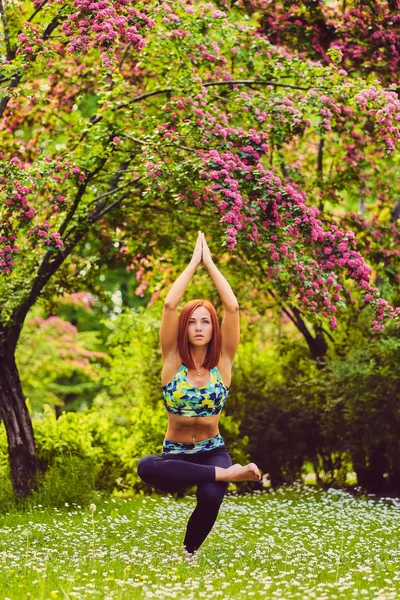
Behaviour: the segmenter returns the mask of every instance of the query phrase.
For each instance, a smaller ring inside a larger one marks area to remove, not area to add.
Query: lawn
[[[381,600],[398,599],[400,595],[400,499],[356,498],[346,492],[334,490],[320,492],[311,487],[295,487],[245,496],[230,495],[225,498],[217,523],[192,564],[179,553],[186,521],[196,503],[193,495],[178,500],[170,496],[139,497],[127,500],[114,499],[104,500],[91,512],[87,506],[67,506],[62,509],[50,509],[37,505],[22,513],[7,513],[0,516],[0,598],[14,600],[29,598],[34,600],[61,599],[117,599],[166,598],[189,599],[234,598],[317,599],[372,598]]]

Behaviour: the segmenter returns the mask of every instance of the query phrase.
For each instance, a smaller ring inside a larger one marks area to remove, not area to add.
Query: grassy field
[[[191,599],[232,598],[319,599],[370,598],[385,600],[400,598],[400,500],[388,499],[356,498],[342,491],[319,492],[312,488],[291,488],[245,496],[230,495],[225,498],[217,523],[192,564],[179,553],[186,522],[195,504],[194,495],[177,500],[172,497],[140,497],[129,500],[103,500],[92,513],[88,507],[67,506],[61,510],[35,506],[23,513],[10,513],[0,516],[0,598],[14,600],[29,598],[36,600],[53,599],[157,599],[164,598]]]

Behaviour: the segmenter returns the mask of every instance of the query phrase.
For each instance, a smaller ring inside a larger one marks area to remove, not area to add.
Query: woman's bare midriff
[[[168,427],[165,435],[165,439],[173,442],[180,443],[190,444],[208,439],[217,435],[219,430],[219,415],[216,415],[208,417],[184,417],[168,413]]]

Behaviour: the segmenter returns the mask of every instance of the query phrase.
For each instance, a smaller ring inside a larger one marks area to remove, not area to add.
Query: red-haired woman
[[[161,456],[152,455],[143,457],[139,462],[138,474],[146,482],[164,491],[176,492],[197,484],[197,505],[188,522],[184,543],[185,550],[191,554],[200,547],[214,524],[229,483],[246,480],[259,481],[261,477],[257,466],[253,463],[244,466],[233,464],[218,429],[219,417],[229,392],[232,365],[240,338],[239,323],[239,307],[235,296],[229,284],[214,264],[203,233],[199,232],[192,258],[187,267],[174,283],[165,300],[160,331],[160,337],[163,361],[162,380],[165,405],[168,413],[168,425]],[[224,315],[220,329],[214,306],[205,300],[194,300],[186,304],[178,317],[177,308],[188,284],[200,263],[204,264],[216,287],[224,307]]]

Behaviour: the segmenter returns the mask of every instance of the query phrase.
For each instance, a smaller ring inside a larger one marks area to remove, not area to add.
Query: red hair
[[[212,336],[208,345],[206,357],[202,366],[208,370],[218,365],[221,352],[221,333],[217,314],[213,305],[207,300],[196,299],[186,303],[183,307],[179,316],[178,327],[178,351],[183,364],[184,364],[190,369],[195,369],[195,365],[192,357],[190,351],[188,332],[189,322],[193,313],[198,307],[203,306],[210,312],[212,327]]]

